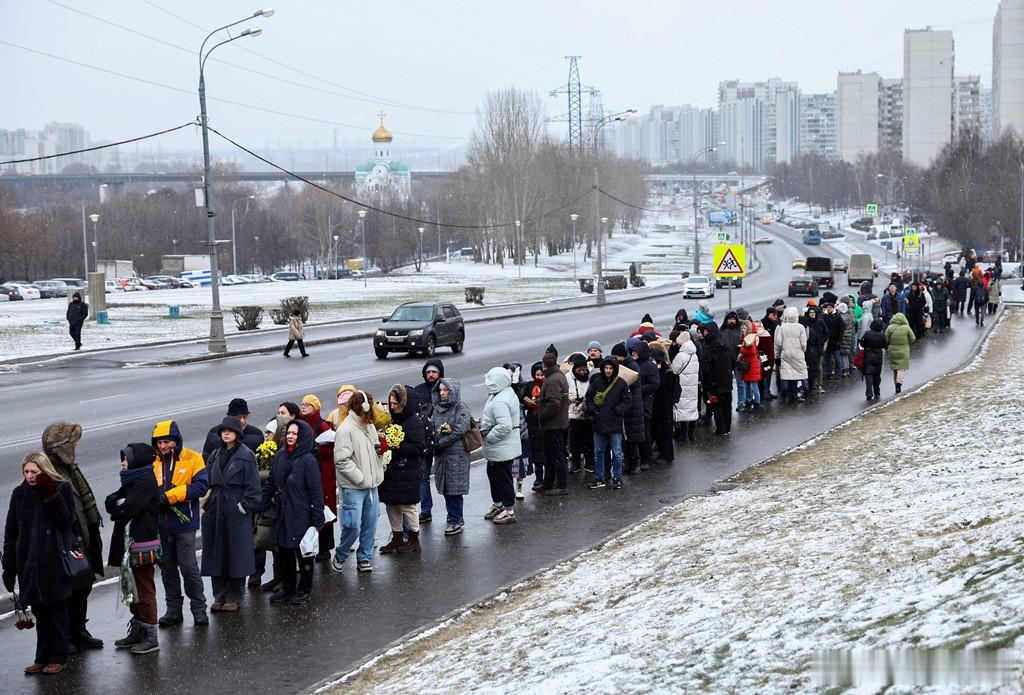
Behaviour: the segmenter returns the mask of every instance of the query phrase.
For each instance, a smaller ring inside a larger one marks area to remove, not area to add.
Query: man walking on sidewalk
[[[69,324],[69,332],[75,344],[75,351],[80,350],[81,346],[81,333],[83,325],[88,315],[88,304],[83,301],[80,292],[75,291],[72,297],[72,301],[68,304],[66,312],[66,319]]]

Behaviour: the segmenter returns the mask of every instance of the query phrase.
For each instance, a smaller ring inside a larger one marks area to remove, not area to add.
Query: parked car
[[[41,293],[39,289],[27,283],[8,282],[7,285],[17,288],[23,299],[28,300],[41,299]]]
[[[805,275],[799,275],[793,277],[788,284],[788,296],[793,297],[799,294],[805,295],[813,297],[817,297],[819,293],[818,287],[816,281],[812,277]]]
[[[13,286],[4,284],[0,284],[0,294],[5,298],[1,301],[18,301],[23,300],[19,290]]]
[[[764,216],[762,219],[762,225],[771,225],[773,220],[771,216]]]
[[[170,289],[171,285],[163,281],[145,277],[138,277],[140,278],[135,278],[141,286],[145,287],[148,290]]]
[[[32,286],[38,288],[43,299],[62,297],[67,297],[67,287],[65,283],[59,281],[45,280],[33,282]]]
[[[167,287],[176,289],[182,286],[182,280],[173,276],[167,275],[154,275],[147,278],[148,280],[165,284]]]
[[[769,244],[773,243],[773,238],[767,235],[762,235],[755,238],[754,243],[757,244]]]
[[[842,259],[833,259],[833,270],[837,272],[846,272],[848,268],[846,260]]]
[[[715,283],[710,277],[701,275],[695,275],[687,278],[684,284],[683,294],[685,298],[694,297],[702,297],[707,298],[714,297],[715,291]]]
[[[87,281],[81,278],[67,277],[50,278],[53,281],[63,282],[68,290],[85,290],[87,287]]]
[[[118,292],[125,291],[124,285],[121,280],[115,279],[107,279],[104,284],[105,286],[105,293]]]
[[[376,331],[373,340],[374,353],[378,359],[386,359],[390,352],[419,352],[426,356],[433,356],[437,347],[450,346],[453,353],[459,353],[463,351],[465,336],[464,319],[456,307],[449,303],[426,303],[413,302],[399,305]]]
[[[715,277],[715,287],[720,289],[729,287],[731,278],[733,288],[738,288],[742,287],[742,277]]]
[[[236,285],[249,284],[249,280],[248,280],[242,276],[236,275],[226,275],[221,277],[221,285]]]
[[[270,276],[273,281],[299,281],[304,279],[302,275],[295,272],[283,271],[275,273]]]
[[[142,279],[137,277],[129,277],[121,280],[124,291],[148,291],[150,288],[143,284]]]

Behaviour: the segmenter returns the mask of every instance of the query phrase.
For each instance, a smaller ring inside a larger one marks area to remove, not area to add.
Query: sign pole
[[[729,279],[728,290],[728,311],[732,312],[732,297],[733,283],[733,279],[730,275]]]

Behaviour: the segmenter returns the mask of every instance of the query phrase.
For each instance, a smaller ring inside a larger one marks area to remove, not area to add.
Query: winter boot
[[[195,626],[207,626],[209,623],[209,618],[205,609],[193,608],[192,613]]]
[[[178,625],[183,622],[182,604],[172,605],[169,604],[164,615],[159,618],[158,623],[161,627],[166,627]]]
[[[402,532],[400,531],[396,532],[392,531],[392,540],[386,545],[380,547],[379,552],[383,554],[392,553],[401,549],[405,544]]]
[[[130,648],[133,655],[142,655],[152,653],[159,650],[158,633],[157,625],[140,623],[143,631],[141,641]]]
[[[402,553],[420,552],[419,531],[408,531],[408,541],[397,549],[397,552]]]
[[[128,624],[128,632],[126,637],[116,640],[114,644],[116,649],[131,648],[138,644],[142,641],[144,634],[144,624],[133,617]]]

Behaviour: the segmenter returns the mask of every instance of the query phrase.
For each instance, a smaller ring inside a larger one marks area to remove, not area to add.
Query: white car
[[[834,259],[833,262],[833,270],[837,272],[846,272],[848,268],[847,260],[843,259]]]
[[[123,285],[124,291],[148,291],[149,289],[139,277],[131,277],[123,280]]]
[[[767,235],[762,235],[755,238],[754,243],[757,244],[769,244],[773,243],[772,237]]]
[[[24,300],[28,300],[41,299],[41,293],[39,289],[28,284],[12,282],[8,282],[7,285],[16,287]]]
[[[683,293],[685,297],[700,297],[709,298],[714,297],[715,291],[715,283],[709,276],[697,275],[688,277],[685,281]]]
[[[118,292],[123,291],[124,288],[121,281],[113,279],[108,279],[104,281],[105,289],[105,293]]]

